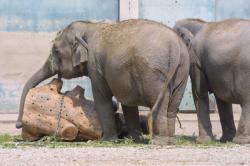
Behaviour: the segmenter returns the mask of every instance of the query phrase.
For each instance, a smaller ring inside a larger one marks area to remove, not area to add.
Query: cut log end
[[[64,140],[70,141],[75,140],[76,137],[78,133],[78,129],[74,126],[70,126],[66,128],[64,128],[64,129],[61,133],[60,137]]]

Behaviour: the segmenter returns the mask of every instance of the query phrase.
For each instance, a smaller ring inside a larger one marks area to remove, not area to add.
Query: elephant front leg
[[[106,89],[103,90],[95,85],[96,84],[92,84],[92,88],[95,105],[95,108],[98,114],[99,119],[101,123],[103,135],[102,136],[102,141],[107,141],[114,140],[118,138],[117,133],[115,119],[115,113],[113,109],[113,106],[112,97],[110,94],[110,93],[105,92]]]
[[[190,74],[192,85],[192,91],[195,105],[197,112],[198,124],[199,132],[199,136],[197,140],[198,143],[204,143],[214,139],[212,132],[212,127],[209,112],[209,107],[208,88],[206,78],[203,72],[204,71],[201,71],[199,67],[195,66],[191,66],[190,70]]]
[[[218,110],[220,118],[220,120],[222,128],[222,137],[220,139],[221,143],[222,142],[232,141],[236,133],[236,129],[235,127],[233,114],[232,105],[231,103],[227,103],[221,100],[216,97],[217,107],[218,105]]]
[[[214,139],[212,131],[212,127],[209,112],[209,106],[208,96],[199,96],[198,98],[194,97],[194,100],[196,104],[197,113],[198,123],[199,133],[199,137],[197,138],[197,142],[200,143],[205,143],[210,141]]]
[[[126,124],[128,128],[128,137],[130,137],[134,139],[135,141],[139,141],[142,137],[142,132],[140,124],[139,114],[138,107],[127,107],[129,106],[122,105],[123,112]]]
[[[249,144],[250,142],[250,104],[243,104],[242,107],[242,111],[240,119],[238,126],[237,133],[236,131],[236,136],[233,140],[233,142],[240,144]]]

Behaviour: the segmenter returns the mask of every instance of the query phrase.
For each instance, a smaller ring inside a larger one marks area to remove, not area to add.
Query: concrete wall
[[[31,75],[42,66],[49,53],[52,39],[55,37],[55,32],[62,28],[74,20],[102,20],[107,19],[115,21],[119,19],[136,18],[144,18],[151,19],[162,22],[170,26],[174,25],[176,20],[189,17],[200,18],[208,21],[219,20],[231,17],[250,18],[250,0],[157,0],[69,0],[0,0],[0,113],[7,112],[17,112],[19,102],[22,89],[24,84]],[[87,96],[91,98],[90,80],[81,78],[72,80],[66,82],[63,88],[65,90],[73,88],[77,84],[83,84],[86,89]],[[182,104],[182,109],[194,109],[191,94],[190,84],[187,88]]]
[[[215,0],[215,19],[218,20],[222,20],[228,18],[242,18],[249,19],[250,17],[250,1],[248,0]]]
[[[99,20],[109,19],[112,20],[118,20],[118,14],[119,10],[118,6],[120,1],[114,0],[10,0],[0,0],[0,30],[5,31],[33,31],[37,32],[46,31],[46,32],[57,31],[74,20],[86,20],[84,19]]]
[[[241,18],[250,19],[250,1],[248,0],[191,0],[139,0],[139,18],[143,18],[155,20],[166,24],[170,27],[174,25],[175,21],[180,19],[187,18],[199,18],[208,21],[217,21],[229,18]]]
[[[184,18],[201,18],[209,21],[214,19],[214,0],[142,0],[140,1],[139,14],[140,18],[145,18],[159,21],[170,26],[174,25],[175,21]]]
[[[56,31],[61,29],[71,22],[77,20],[108,20],[117,21],[119,18],[119,0],[37,0],[0,0],[0,113],[4,113],[17,112],[21,93],[25,83],[34,72],[40,68],[49,54],[51,42],[55,36]],[[63,91],[71,89],[78,84],[83,85],[86,89],[87,96],[91,97],[91,91],[89,79],[80,78],[66,81],[63,87]]]

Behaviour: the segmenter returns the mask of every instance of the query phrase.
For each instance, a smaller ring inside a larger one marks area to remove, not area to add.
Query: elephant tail
[[[168,109],[168,107],[170,99],[172,92],[171,83],[172,79],[173,79],[178,67],[181,55],[181,48],[180,44],[178,49],[176,49],[176,52],[172,54],[169,58],[168,68],[168,72],[165,80],[162,87],[160,92],[151,110],[151,112],[148,118],[148,129],[151,136],[153,135],[154,128],[152,127],[155,126],[155,121],[157,117],[157,116],[161,109]]]

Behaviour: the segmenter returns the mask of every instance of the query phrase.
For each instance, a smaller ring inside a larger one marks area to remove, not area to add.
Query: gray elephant
[[[56,74],[67,79],[83,76],[88,76],[91,80],[93,95],[103,132],[102,140],[111,140],[117,138],[114,113],[112,109],[112,97],[115,96],[121,104],[129,132],[129,136],[135,139],[139,138],[141,134],[141,129],[139,121],[138,106],[146,106],[152,109],[149,120],[150,122],[149,126],[150,130],[153,135],[153,142],[156,144],[166,144],[174,141],[175,122],[177,110],[184,92],[189,72],[189,58],[188,51],[183,41],[175,32],[164,25],[156,22],[144,20],[127,20],[115,24],[105,23],[94,23],[82,21],[73,22],[56,35],[52,49],[51,54],[43,67],[29,79],[25,86],[21,97],[19,115],[16,126],[21,128],[22,122],[23,108],[25,97],[29,89],[35,86],[42,81]]]
[[[207,22],[196,19],[185,19],[177,22],[174,28],[185,41],[189,48],[189,52],[191,57],[190,75],[191,77],[193,96],[196,104],[199,126],[199,142],[205,142],[213,139],[212,129],[209,115],[208,92],[212,93],[215,95],[222,128],[222,137],[220,138],[220,142],[233,141],[237,143],[250,143],[250,60],[250,21],[239,19],[231,19],[219,22]],[[233,103],[241,105],[242,111],[237,131],[236,130],[234,122],[232,106]]]

